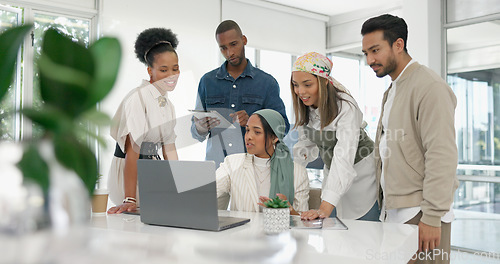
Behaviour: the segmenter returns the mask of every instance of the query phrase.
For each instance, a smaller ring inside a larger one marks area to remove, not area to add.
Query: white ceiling
[[[379,0],[375,1],[371,0],[265,0],[263,1],[271,2],[282,5],[296,8],[320,14],[331,16],[353,12],[361,10],[374,9],[378,9],[386,7],[391,7],[396,6],[401,4],[403,0]]]

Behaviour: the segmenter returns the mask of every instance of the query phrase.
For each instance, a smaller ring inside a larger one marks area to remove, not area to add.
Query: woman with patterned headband
[[[170,29],[160,28],[149,28],[140,33],[135,43],[135,52],[138,59],[147,66],[147,71],[149,75],[149,80],[143,80],[141,85],[130,92],[126,95],[115,114],[111,128],[111,135],[117,142],[110,170],[108,184],[110,200],[117,205],[109,209],[107,213],[121,213],[125,211],[134,211],[139,205],[137,182],[137,159],[160,159],[158,152],[161,147],[163,159],[178,160],[175,144],[176,136],[174,132],[175,120],[175,110],[167,95],[169,91],[173,91],[177,83],[180,71],[178,61],[178,56],[175,50],[178,43],[177,37]]]
[[[323,218],[336,215],[340,218],[378,221],[380,213],[376,199],[376,189],[375,166],[372,154],[374,143],[365,133],[361,112],[356,102],[343,85],[330,76],[333,63],[326,57],[313,51],[298,58],[292,67],[291,88],[296,121],[295,125],[299,132],[299,139],[294,148],[294,162],[307,163],[316,159],[319,153],[324,163],[324,179],[322,185],[321,203],[319,209],[307,211],[301,214],[302,219]]]

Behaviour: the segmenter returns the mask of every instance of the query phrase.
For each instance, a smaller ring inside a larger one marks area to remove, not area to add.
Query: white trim
[[[33,19],[36,14],[39,14],[53,16],[63,16],[67,18],[78,20],[84,20],[89,22],[89,32],[93,29],[91,24],[93,20],[93,19],[97,14],[91,17],[83,16],[79,13],[72,12],[61,13],[56,11],[46,10],[32,9],[33,11]]]
[[[494,183],[500,183],[500,177],[491,176],[475,175],[457,175],[457,179],[460,181],[470,181],[475,182]]]
[[[285,13],[289,13],[289,14],[301,16],[318,20],[325,22],[329,22],[330,18],[329,16],[308,11],[301,9],[295,8],[288,6],[282,5],[261,0],[232,0],[234,1],[241,2],[247,4],[261,7],[274,10]]]
[[[496,14],[494,14],[478,17],[462,20],[448,23],[445,19],[443,27],[445,28],[445,29],[470,25],[485,22],[490,22],[494,20],[500,20],[500,13]]]
[[[496,64],[491,64],[476,66],[467,67],[453,68],[449,68],[447,72],[448,75],[451,74],[466,72],[476,71],[485,70],[489,70],[493,69],[500,68],[500,63]]]
[[[2,4],[6,4],[14,6],[29,7],[34,9],[46,11],[56,13],[73,14],[85,17],[90,18],[94,16],[98,13],[96,8],[93,9],[81,7],[73,5],[60,3],[55,4],[34,2],[25,0],[0,0]],[[39,2],[44,2],[43,0]]]
[[[457,169],[462,170],[479,170],[496,171],[500,171],[500,165],[483,165],[465,164],[458,164]]]
[[[361,53],[361,43],[359,43],[355,42],[357,43],[343,44],[345,45],[336,46],[329,48],[326,49],[326,54],[338,52],[342,52],[343,51],[355,48],[359,48],[359,52]]]
[[[344,24],[359,20],[365,20],[373,16],[379,15],[385,13],[392,13],[402,9],[402,5],[396,4],[397,5],[390,6],[380,9],[373,9],[373,8],[358,10],[350,12],[332,16],[330,16],[327,27]]]
[[[34,55],[32,44],[31,34],[34,30],[33,27],[31,31],[25,38],[24,45],[24,52],[23,63],[24,61],[23,76],[22,93],[23,95],[21,105],[22,108],[31,108],[33,103],[33,89]],[[23,116],[21,116],[21,136],[20,140],[26,139],[30,139],[32,137],[33,125],[30,119]],[[26,7],[24,10],[25,24],[33,24],[34,14],[32,8]]]
[[[8,12],[18,13],[22,13],[22,10],[18,8],[7,6],[2,3],[0,5],[0,9]]]

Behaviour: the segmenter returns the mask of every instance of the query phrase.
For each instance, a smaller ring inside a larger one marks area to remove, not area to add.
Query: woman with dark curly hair
[[[149,28],[140,33],[135,43],[135,52],[138,59],[147,66],[147,71],[150,76],[149,80],[144,80],[140,86],[132,90],[123,100],[114,116],[111,128],[111,135],[117,142],[108,180],[109,195],[111,200],[116,206],[109,209],[107,213],[121,213],[125,211],[134,211],[139,205],[137,182],[137,159],[160,159],[158,152],[161,147],[164,159],[174,160],[178,159],[175,143],[176,136],[174,132],[175,122],[175,109],[167,96],[176,86],[180,71],[178,63],[178,56],[175,50],[178,44],[177,36],[169,29],[161,28]]]

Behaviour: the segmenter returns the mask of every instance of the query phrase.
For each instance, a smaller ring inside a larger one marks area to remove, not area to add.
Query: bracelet
[[[124,198],[123,203],[130,203],[137,204],[137,202],[136,198],[130,197],[125,197],[125,200]]]

